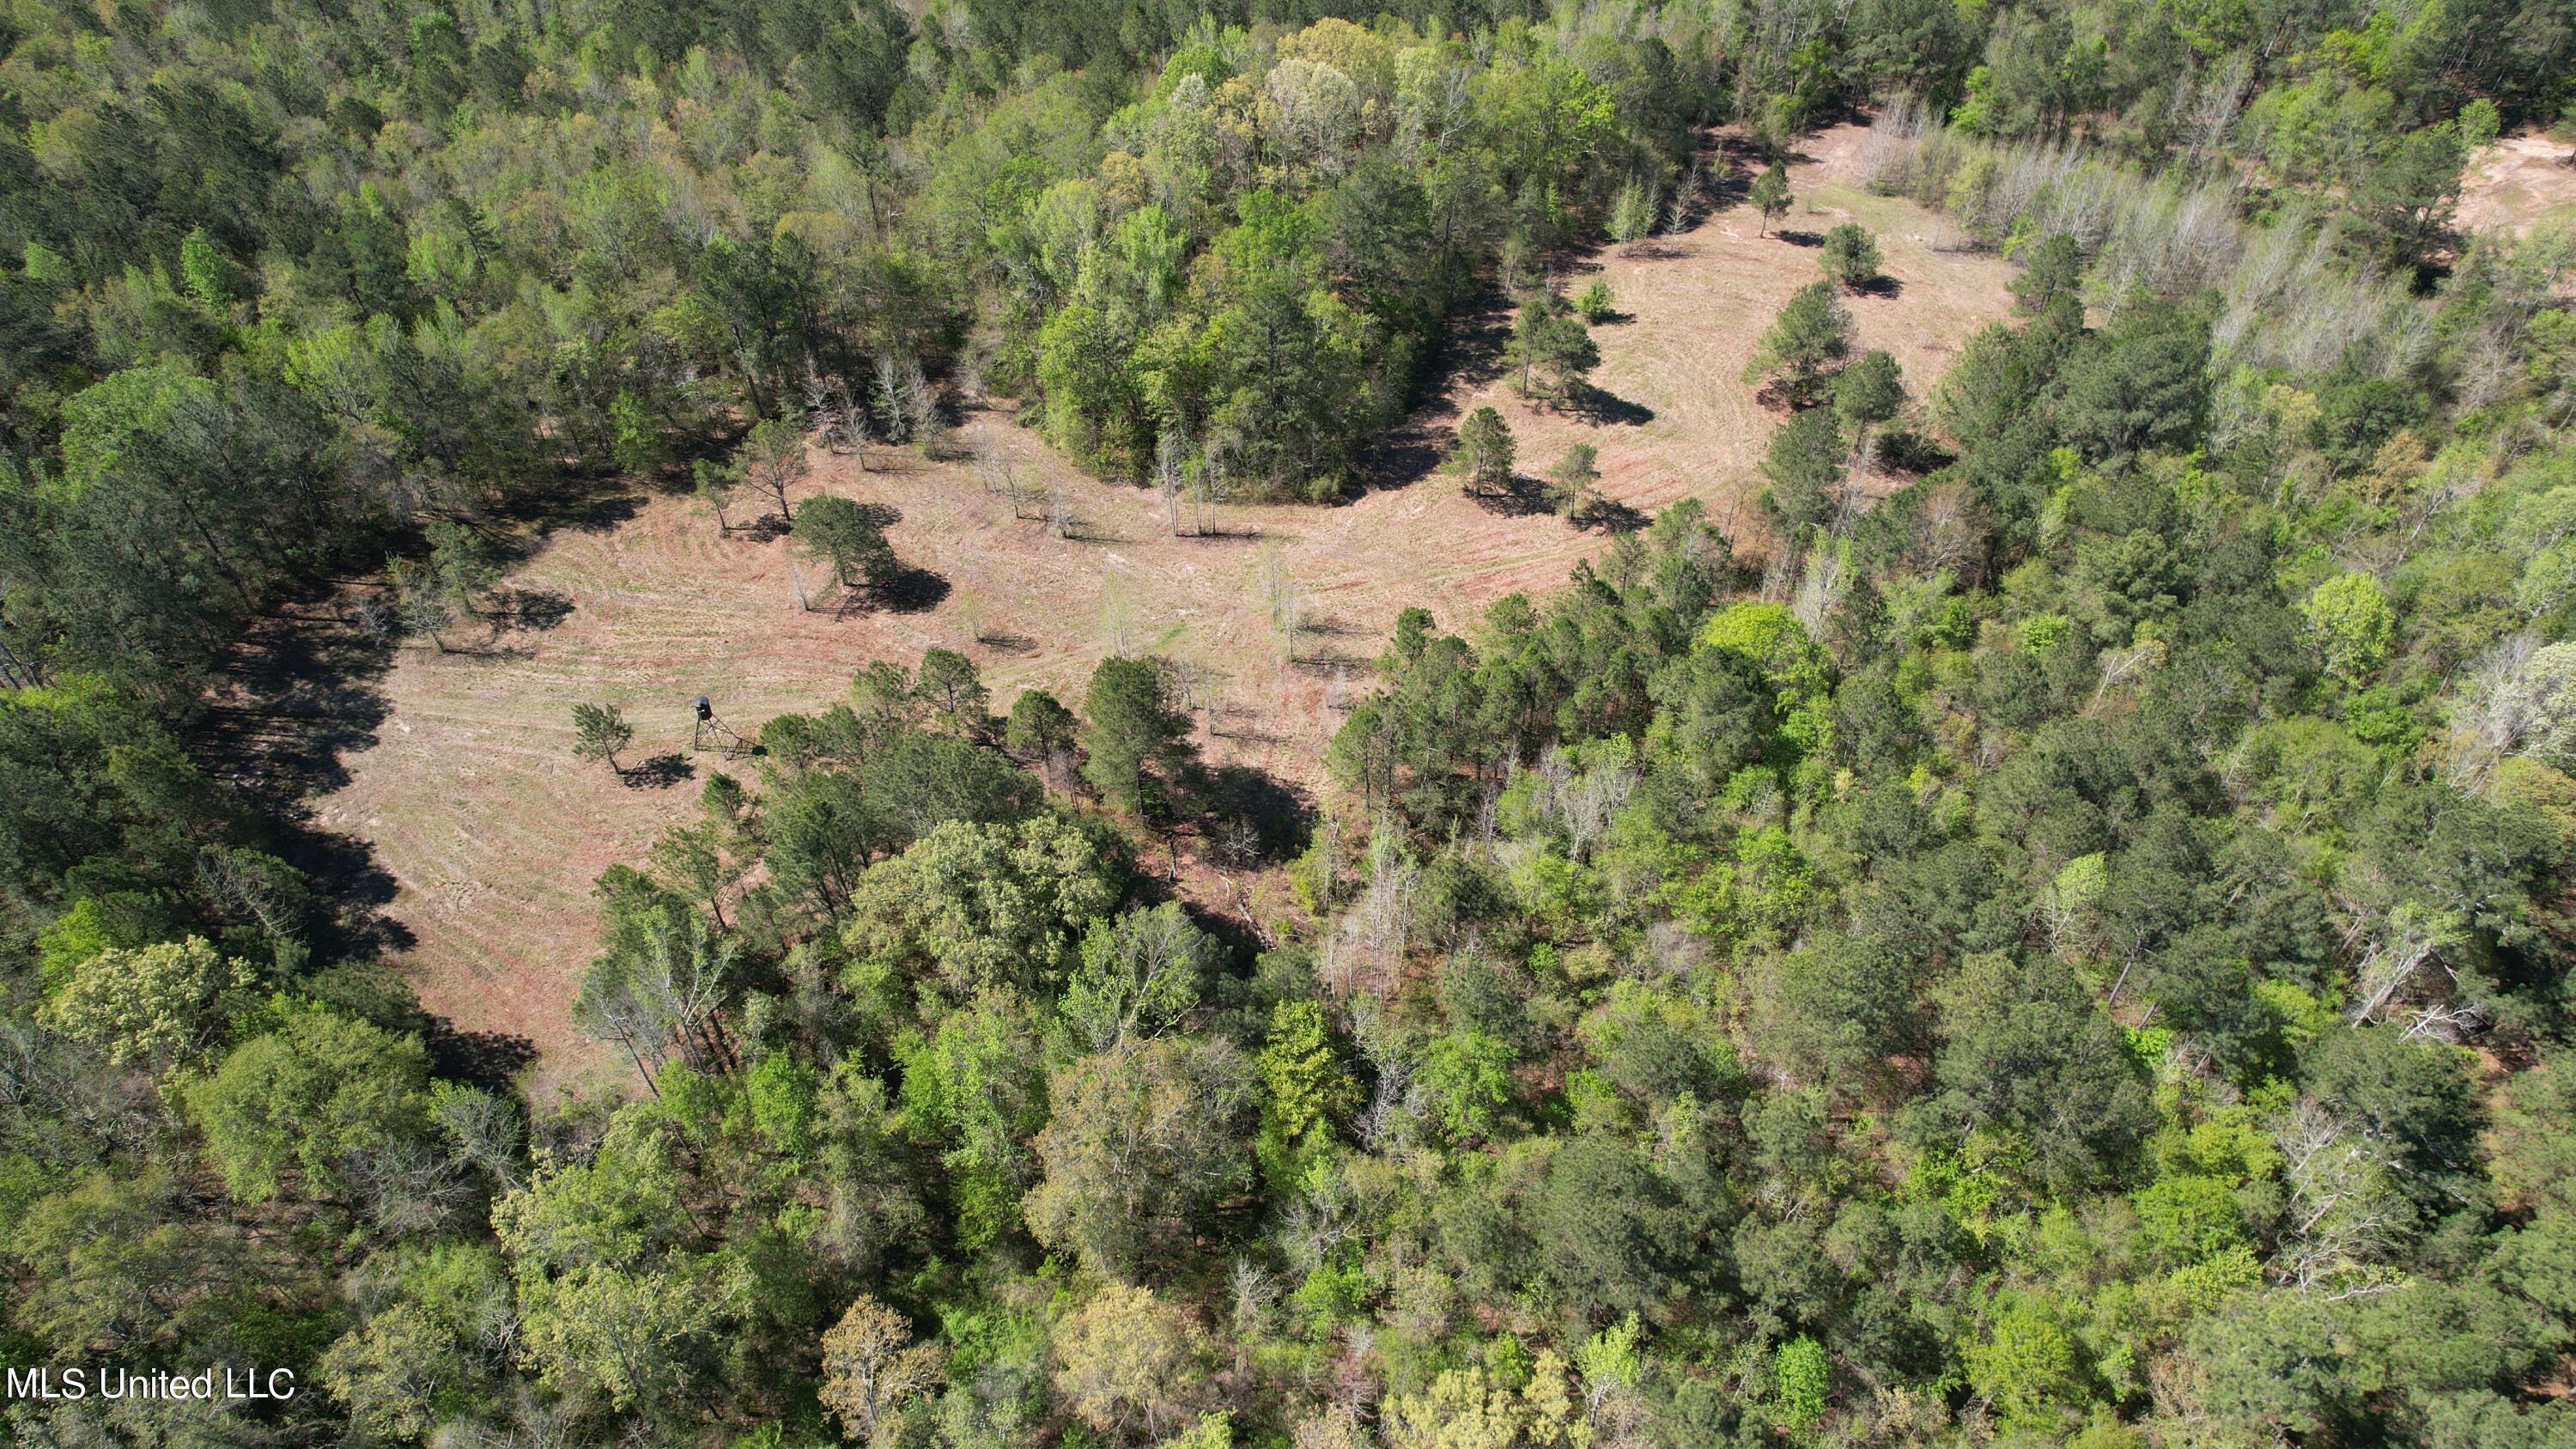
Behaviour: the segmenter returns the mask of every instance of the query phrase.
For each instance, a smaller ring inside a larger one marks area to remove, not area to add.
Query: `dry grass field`
[[[1201,741],[1214,761],[1252,765],[1311,792],[1339,692],[1359,689],[1397,610],[1418,603],[1456,629],[1505,592],[1550,590],[1604,540],[1551,515],[1489,511],[1439,474],[1400,479],[1338,509],[1227,507],[1218,538],[1171,538],[1152,494],[1084,479],[1002,415],[976,413],[966,429],[1008,452],[1022,476],[1062,479],[1080,528],[1064,539],[983,489],[971,466],[872,450],[870,471],[817,453],[814,487],[899,508],[890,537],[904,560],[944,580],[946,594],[917,612],[802,613],[791,592],[787,542],[724,538],[698,504],[668,496],[641,498],[628,517],[554,531],[506,586],[561,613],[468,652],[407,648],[375,685],[383,718],[338,761],[339,786],[312,803],[315,824],[365,842],[394,886],[386,913],[408,937],[399,958],[427,1007],[465,1031],[523,1036],[537,1049],[540,1092],[614,1076],[614,1066],[570,1024],[569,1005],[592,948],[591,883],[607,865],[640,860],[659,831],[691,810],[713,755],[684,760],[690,777],[648,787],[572,759],[569,705],[616,701],[638,730],[629,762],[686,751],[692,698],[702,692],[746,732],[771,715],[830,704],[864,664],[946,645],[976,658],[1000,705],[1026,686],[1050,687],[1074,705],[1091,667],[1113,649],[1158,651],[1203,666],[1222,715]],[[1471,366],[1414,427],[1417,461],[1443,445],[1460,407],[1493,402],[1519,433],[1524,472],[1538,473],[1578,439],[1599,448],[1605,496],[1646,514],[1692,494],[1741,531],[1771,417],[1737,379],[1758,335],[1791,292],[1818,276],[1812,237],[1845,218],[1876,228],[1895,286],[1851,303],[1863,344],[1893,351],[1918,395],[1972,330],[2006,311],[2008,267],[1994,258],[1933,250],[1940,222],[1912,204],[1867,195],[1813,163],[1792,172],[1800,201],[1779,234],[1761,239],[1749,208],[1722,210],[1682,238],[1597,261],[1626,319],[1600,328],[1599,386],[1619,402],[1614,422],[1532,407]],[[1313,624],[1289,662],[1270,623],[1268,578],[1293,579]],[[1828,159],[1848,135],[1818,142]]]

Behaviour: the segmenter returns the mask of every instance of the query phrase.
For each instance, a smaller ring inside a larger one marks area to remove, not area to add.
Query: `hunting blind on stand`
[[[763,753],[762,746],[745,737],[716,715],[709,696],[701,695],[694,699],[694,723],[691,751],[716,750],[728,759]]]

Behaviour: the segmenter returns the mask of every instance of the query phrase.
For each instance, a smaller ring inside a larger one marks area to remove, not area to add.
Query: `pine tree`
[[[604,761],[615,773],[624,774],[616,756],[632,742],[634,731],[616,704],[576,703],[570,707],[575,733],[573,752],[578,759]]]
[[[1513,481],[1516,444],[1508,425],[1495,408],[1482,406],[1462,422],[1447,466],[1464,476],[1465,489],[1473,495],[1490,496],[1510,491]]]
[[[1849,351],[1850,322],[1832,283],[1820,281],[1801,290],[1784,306],[1743,375],[1746,383],[1763,382],[1777,387],[1792,407],[1806,407],[1818,400],[1824,383]]]
[[[1881,273],[1882,259],[1873,235],[1865,228],[1855,223],[1844,223],[1831,228],[1819,253],[1820,265],[1828,277],[1850,291],[1863,291],[1876,283]]]
[[[1767,226],[1787,214],[1794,200],[1785,165],[1776,161],[1751,184],[1748,197],[1760,216],[1757,235],[1767,235]]]

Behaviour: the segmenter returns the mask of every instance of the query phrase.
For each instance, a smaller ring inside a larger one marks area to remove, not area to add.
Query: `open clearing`
[[[1493,512],[1427,469],[1462,404],[1501,407],[1519,436],[1524,472],[1541,472],[1578,439],[1598,447],[1604,496],[1646,514],[1693,495],[1744,534],[1764,440],[1776,422],[1737,379],[1759,336],[1789,294],[1818,276],[1813,238],[1846,218],[1875,227],[1895,286],[1850,302],[1863,345],[1891,350],[1920,396],[1972,330],[2007,311],[2007,265],[1992,257],[1933,250],[1944,223],[1909,202],[1870,196],[1812,163],[1792,170],[1799,201],[1780,234],[1762,239],[1735,177],[1723,208],[1687,235],[1598,263],[1628,320],[1596,329],[1604,360],[1594,381],[1620,404],[1609,423],[1526,405],[1485,368],[1462,367],[1446,400],[1411,423],[1402,481],[1341,508],[1226,507],[1219,538],[1171,538],[1152,494],[1085,479],[998,413],[970,414],[965,428],[1006,448],[1022,475],[1061,479],[1081,528],[1063,540],[980,487],[972,467],[872,451],[870,472],[818,453],[813,486],[901,509],[890,537],[904,560],[945,580],[946,596],[923,610],[832,616],[798,610],[787,572],[787,542],[723,538],[698,504],[664,495],[641,499],[631,518],[557,530],[506,586],[570,612],[470,653],[405,648],[376,686],[381,721],[342,752],[339,786],[311,803],[315,825],[364,841],[393,885],[386,913],[407,937],[397,956],[427,1008],[465,1031],[523,1038],[537,1052],[539,1093],[597,1083],[616,1069],[570,1022],[569,1006],[592,950],[591,882],[611,863],[640,861],[660,830],[694,810],[699,782],[722,761],[697,755],[690,778],[650,788],[571,758],[570,704],[616,701],[638,731],[626,764],[687,749],[692,697],[702,693],[746,733],[774,714],[826,706],[869,660],[914,661],[933,644],[969,653],[1002,707],[1023,687],[1049,687],[1078,708],[1081,682],[1112,648],[1155,650],[1205,667],[1224,717],[1201,741],[1212,761],[1250,765],[1311,792],[1340,694],[1359,689],[1397,610],[1418,603],[1456,629],[1505,592],[1551,590],[1605,540],[1552,516]],[[1313,626],[1290,664],[1271,627],[1264,580],[1275,571],[1296,582]],[[1850,150],[1852,133],[1811,142],[1819,156]]]
[[[2524,236],[2542,222],[2576,223],[2576,167],[2568,164],[2576,149],[2537,132],[2502,138],[2473,153],[2464,171],[2456,220],[2463,229],[2501,231]]]

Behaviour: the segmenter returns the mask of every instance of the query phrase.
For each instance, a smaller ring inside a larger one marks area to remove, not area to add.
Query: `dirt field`
[[[2474,153],[2463,173],[2463,189],[2456,215],[2459,226],[2471,230],[2502,230],[2525,236],[2540,222],[2576,223],[2576,167],[2566,164],[2576,149],[2542,134],[2528,133],[2500,139]]]
[[[944,579],[946,595],[918,612],[832,616],[798,610],[783,542],[723,538],[699,505],[672,497],[645,498],[630,518],[558,531],[507,585],[565,612],[547,627],[511,630],[477,653],[406,649],[378,685],[384,717],[339,763],[347,783],[315,803],[315,824],[367,841],[395,888],[387,913],[411,938],[400,955],[426,1006],[463,1030],[526,1037],[539,1054],[539,1092],[615,1075],[614,1063],[573,1029],[567,1008],[592,950],[591,882],[611,863],[639,861],[661,828],[691,811],[712,755],[681,760],[691,777],[643,788],[571,758],[570,704],[616,701],[638,730],[628,762],[685,752],[696,694],[748,732],[773,714],[831,703],[868,660],[914,661],[931,644],[967,651],[1003,706],[1023,687],[1046,686],[1078,706],[1080,683],[1112,646],[1198,662],[1226,716],[1207,753],[1313,789],[1339,694],[1366,688],[1367,667],[1399,608],[1419,603],[1456,629],[1505,592],[1551,590],[1604,539],[1552,516],[1496,513],[1431,474],[1338,508],[1225,508],[1220,538],[1170,538],[1153,496],[1084,479],[1005,418],[977,413],[966,426],[1005,447],[1023,476],[1064,479],[1080,536],[1063,540],[981,488],[971,467],[872,451],[870,472],[818,454],[815,486],[901,509],[890,537],[905,560]],[[1758,335],[1791,292],[1817,276],[1813,237],[1845,218],[1876,227],[1896,287],[1851,303],[1863,344],[1892,350],[1919,395],[1973,329],[2007,310],[2005,263],[1928,248],[1938,222],[1909,203],[1868,196],[1807,167],[1793,173],[1800,205],[1768,239],[1740,205],[1655,249],[1598,259],[1626,320],[1599,328],[1599,386],[1619,401],[1609,422],[1533,408],[1470,367],[1447,405],[1416,419],[1409,471],[1419,473],[1462,404],[1494,403],[1518,432],[1524,471],[1537,474],[1577,439],[1598,447],[1605,495],[1645,514],[1696,494],[1719,520],[1739,515],[1773,419],[1737,379]],[[1289,664],[1270,625],[1265,578],[1293,579],[1315,625]]]

